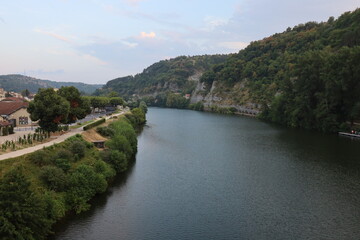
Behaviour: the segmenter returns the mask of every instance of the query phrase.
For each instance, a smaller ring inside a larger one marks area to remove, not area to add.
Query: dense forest
[[[210,70],[213,65],[224,62],[228,55],[204,55],[202,56],[195,56],[191,57],[183,56],[168,60],[164,60],[156,63],[147,68],[141,73],[134,76],[127,76],[109,81],[103,88],[98,90],[95,94],[100,95],[113,91],[119,92],[121,96],[126,97],[136,94],[143,95],[164,93],[168,91],[186,94],[191,92],[195,89],[196,81],[191,81],[191,76],[198,74],[201,75],[205,71]]]
[[[63,86],[73,86],[77,88],[81,92],[87,94],[92,94],[97,89],[103,86],[100,84],[87,84],[79,82],[58,82],[46,80],[42,80],[22,75],[15,74],[13,75],[0,75],[0,88],[2,88],[6,91],[13,91],[19,93],[26,89],[32,93],[36,93],[39,88],[60,88]]]
[[[262,105],[262,118],[289,126],[326,131],[335,131],[346,126],[346,122],[351,123],[360,118],[360,8],[352,12],[346,12],[337,19],[330,17],[327,22],[310,22],[298,25],[283,32],[252,43],[245,49],[236,54],[229,57],[226,63],[214,66],[212,70],[207,72],[202,76],[201,80],[210,86],[215,80],[226,89],[230,89],[239,82],[244,82],[251,100]]]

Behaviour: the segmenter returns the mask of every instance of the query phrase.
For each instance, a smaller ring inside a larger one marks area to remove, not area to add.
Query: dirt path
[[[68,138],[77,134],[80,134],[84,132],[83,127],[79,127],[81,128],[74,129],[60,136],[59,136],[53,140],[45,143],[30,147],[15,151],[7,153],[0,155],[0,161],[6,159],[18,157],[41,149],[44,147],[48,147],[55,144],[60,143],[64,141]],[[128,112],[128,110],[123,111],[123,112],[109,116],[105,118],[108,119],[113,116],[118,116],[124,114]]]

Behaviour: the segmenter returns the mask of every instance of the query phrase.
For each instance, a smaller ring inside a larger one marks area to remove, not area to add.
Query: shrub
[[[95,165],[94,163],[94,168],[95,172],[101,174],[107,179],[113,178],[116,174],[115,170],[113,168],[112,169],[108,163],[107,165],[104,161],[98,160],[100,161],[96,161]]]
[[[128,165],[128,163],[126,155],[124,153],[117,150],[106,150],[108,151],[103,151],[101,154],[102,159],[108,163],[114,168],[116,172],[122,172],[126,170]]]
[[[29,160],[34,164],[39,166],[43,166],[51,164],[52,160],[51,161],[51,156],[48,151],[44,150],[40,150],[35,152],[34,152],[29,155]]]
[[[97,132],[103,136],[108,137],[113,136],[115,131],[114,130],[114,129],[107,127],[98,127],[96,130]]]
[[[97,126],[105,122],[106,120],[107,119],[103,118],[99,120],[89,124],[83,127],[83,131],[84,129],[85,131],[92,128]]]
[[[66,198],[68,204],[78,213],[88,209],[90,205],[86,202],[91,199],[96,193],[100,193],[105,191],[107,187],[107,183],[104,176],[101,174],[96,173],[92,167],[84,164],[80,164],[76,169],[70,176],[69,181],[69,190],[67,191]]]
[[[63,191],[67,185],[66,176],[63,170],[57,167],[53,166],[46,166],[42,168],[41,174],[40,176],[43,181],[50,190],[59,191]]]
[[[85,148],[86,148],[85,144],[81,141],[74,141],[70,147],[71,152],[76,155],[80,158],[84,157],[85,155]]]
[[[61,158],[59,158],[55,160],[55,165],[59,168],[63,170],[65,172],[67,172],[71,167],[69,159]]]
[[[112,150],[117,150],[121,152],[124,152],[128,158],[132,157],[134,152],[127,138],[121,135],[116,135],[111,139],[105,142],[105,145]]]
[[[63,159],[70,160],[73,158],[73,153],[68,150],[64,149],[62,149],[58,151],[57,154],[57,158]]]

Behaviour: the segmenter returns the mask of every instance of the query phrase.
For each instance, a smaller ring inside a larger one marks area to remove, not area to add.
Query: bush
[[[60,149],[62,150],[59,150],[57,154],[57,158],[63,159],[70,160],[73,158],[73,153],[68,150],[64,149]]]
[[[106,150],[108,151],[103,151],[101,154],[102,159],[106,162],[110,164],[115,170],[117,172],[122,172],[126,170],[128,165],[128,161],[126,156],[124,153],[117,150]]]
[[[107,127],[99,127],[95,130],[101,135],[107,137],[113,136],[114,134],[114,129]]]
[[[87,203],[95,194],[100,193],[105,191],[107,187],[107,183],[104,176],[101,174],[96,173],[92,167],[84,164],[80,164],[77,168],[70,176],[69,181],[69,190],[67,191],[66,198],[68,205],[72,208],[78,213],[86,210],[89,208],[89,204]]]
[[[84,129],[85,131],[92,128],[97,126],[103,123],[105,123],[106,119],[104,118],[103,118],[99,120],[89,124],[83,127],[83,131]]]
[[[69,159],[61,158],[59,158],[55,160],[55,165],[59,168],[63,170],[65,172],[67,172],[71,167]]]
[[[94,163],[94,168],[95,172],[101,174],[107,179],[113,178],[116,174],[116,171],[103,161],[99,160],[100,161],[96,161],[95,165]]]
[[[29,160],[34,164],[39,166],[43,166],[51,164],[52,162],[51,156],[48,151],[44,150],[41,150],[34,152],[29,155]]]
[[[63,170],[57,167],[53,166],[47,166],[42,168],[41,174],[40,176],[43,181],[50,190],[59,191],[63,191],[67,185],[66,176]]]
[[[111,139],[105,142],[105,145],[112,150],[117,150],[126,154],[127,157],[130,158],[132,157],[134,152],[127,138],[121,135],[116,135]]]
[[[74,141],[70,147],[71,152],[76,155],[80,158],[84,157],[85,155],[85,148],[86,148],[85,144],[81,141]]]

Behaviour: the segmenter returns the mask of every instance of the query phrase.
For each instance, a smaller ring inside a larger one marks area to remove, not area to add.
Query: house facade
[[[7,121],[11,122],[13,126],[22,126],[31,125],[32,122],[30,118],[30,114],[27,111],[27,110],[29,103],[27,102],[16,100],[10,101],[12,100],[6,100],[4,101],[0,101],[0,113],[1,119]]]

